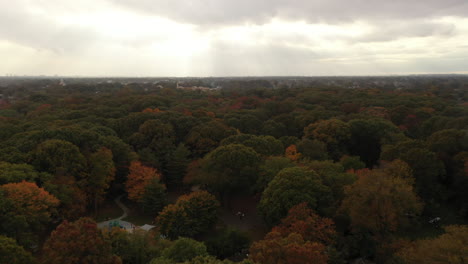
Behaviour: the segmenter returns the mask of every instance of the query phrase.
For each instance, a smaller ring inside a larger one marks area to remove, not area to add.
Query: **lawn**
[[[94,219],[98,222],[105,221],[109,219],[112,219],[120,217],[123,213],[123,212],[117,205],[114,201],[113,198],[112,200],[108,200],[99,208],[98,213]]]

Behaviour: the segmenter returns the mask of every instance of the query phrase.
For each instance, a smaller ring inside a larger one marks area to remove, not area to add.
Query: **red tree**
[[[65,263],[70,264],[121,264],[120,258],[112,254],[112,250],[110,244],[104,240],[102,234],[97,228],[97,224],[90,218],[81,218],[74,222],[69,222],[65,221],[56,228],[52,233],[50,237],[45,243],[43,248],[42,263],[46,264],[61,264]]]
[[[291,208],[288,213],[288,216],[282,220],[280,224],[272,229],[272,232],[276,232],[280,234],[284,237],[286,237],[291,233],[295,233],[300,234],[305,240],[327,244],[331,244],[333,241],[336,234],[333,220],[327,218],[323,218],[314,213],[312,209],[308,208],[307,203],[301,203]]]

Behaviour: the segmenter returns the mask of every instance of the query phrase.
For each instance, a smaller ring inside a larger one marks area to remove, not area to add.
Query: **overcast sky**
[[[191,0],[0,0],[0,74],[108,76],[240,76],[305,75],[309,76],[326,75],[365,75],[431,73],[468,73],[468,0]]]

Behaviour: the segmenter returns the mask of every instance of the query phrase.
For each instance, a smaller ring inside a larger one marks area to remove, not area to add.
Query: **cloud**
[[[198,0],[184,1],[162,0],[111,0],[112,2],[133,10],[149,14],[168,17],[175,20],[200,25],[220,25],[246,23],[263,24],[274,18],[289,20],[303,20],[309,23],[344,23],[357,20],[370,20],[374,21],[400,19],[412,19],[421,18],[428,19],[446,16],[457,16],[466,17],[468,13],[468,2],[464,0],[370,0],[253,0]]]
[[[0,56],[3,62],[0,66],[0,73],[38,74],[147,76],[274,75],[317,75],[376,74],[429,71],[460,71],[468,69],[467,63],[459,58],[468,58],[468,2],[464,0],[405,0],[384,1],[380,0],[254,0],[194,0],[190,1],[148,0],[83,0],[79,1],[63,0],[0,0]]]
[[[438,37],[450,37],[456,35],[456,25],[451,23],[411,19],[411,20],[400,21],[396,20],[381,22],[377,22],[371,25],[372,29],[368,32],[358,37],[352,38],[351,39],[356,42],[380,42],[391,41],[403,38],[421,38],[437,36]]]

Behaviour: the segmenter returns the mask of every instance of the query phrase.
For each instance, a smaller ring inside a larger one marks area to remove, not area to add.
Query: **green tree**
[[[0,235],[0,263],[13,264],[30,264],[35,263],[33,256],[22,247],[16,243],[16,241],[10,238]]]
[[[128,232],[119,228],[114,228],[108,232],[104,232],[104,237],[111,245],[113,253],[121,258],[122,263],[135,264],[146,264],[154,258],[161,255],[163,249],[170,245],[170,241],[159,238],[159,235],[153,232],[149,232],[142,230],[135,230],[131,233]]]
[[[259,170],[259,174],[256,185],[256,192],[262,192],[267,187],[269,183],[282,169],[287,168],[294,167],[295,165],[289,158],[281,157],[270,157],[265,159],[264,163],[260,166]]]
[[[289,209],[296,205],[304,202],[308,203],[310,207],[319,211],[325,210],[330,204],[331,193],[329,188],[322,184],[322,181],[316,172],[299,167],[294,167],[281,170],[269,184],[263,193],[258,207],[266,222],[271,226],[276,224],[287,215]]]
[[[30,165],[26,164],[14,164],[6,162],[0,162],[0,184],[13,183],[24,181],[34,182],[38,179],[40,174]]]
[[[415,141],[404,141],[392,146],[388,145],[383,148],[382,155],[383,160],[391,161],[396,159],[400,159],[408,163],[413,171],[416,183],[415,186],[418,194],[426,201],[432,203],[446,199],[446,191],[441,183],[445,179],[446,174],[443,162],[439,160],[435,154],[423,146],[422,143]]]
[[[176,203],[166,206],[156,219],[157,224],[161,233],[166,236],[173,239],[182,236],[192,237],[207,231],[215,224],[218,218],[219,203],[214,196],[205,191],[201,191],[197,192],[194,192],[188,195],[184,195],[179,198]]]
[[[312,140],[305,138],[303,138],[297,145],[298,150],[302,155],[305,159],[306,158],[313,160],[323,160],[327,159],[328,154],[327,153],[327,146],[324,142],[317,140]]]
[[[243,250],[248,248],[250,244],[250,240],[247,234],[239,230],[231,228],[227,228],[222,230],[212,237],[205,241],[209,253],[221,259],[229,258],[233,256],[237,253],[239,253]]]
[[[250,147],[260,154],[266,156],[282,155],[284,151],[284,147],[281,141],[271,136],[258,136],[247,134],[241,134],[237,135],[234,135],[227,138],[222,141],[220,145],[241,144]]]
[[[337,119],[332,119],[328,120],[324,120],[316,122],[309,125],[304,129],[304,136],[309,139],[321,141],[327,145],[328,152],[331,158],[338,160],[342,155],[346,154],[347,150],[346,146],[351,137],[351,132],[349,124]]]
[[[198,125],[192,128],[186,138],[185,141],[186,146],[188,146],[193,154],[197,157],[202,157],[202,156],[216,148],[223,139],[235,134],[235,130],[228,127],[222,123],[218,121],[210,121]]]
[[[86,161],[77,146],[67,141],[53,139],[45,141],[37,146],[36,150],[33,153],[33,164],[41,171],[46,171],[55,175],[72,175],[76,177],[79,177],[85,168]]]
[[[176,262],[181,262],[188,261],[198,256],[207,256],[208,254],[207,249],[203,242],[199,242],[195,240],[188,238],[183,238],[183,237],[176,240],[170,247],[166,249],[161,253],[164,258],[170,259]]]
[[[157,215],[164,207],[167,203],[167,199],[166,188],[163,184],[160,183],[159,179],[154,178],[149,184],[145,186],[144,194],[143,194],[141,202],[140,201],[143,211],[147,214],[152,215]]]
[[[88,198],[89,196],[94,207],[95,213],[97,213],[98,203],[103,199],[106,192],[115,176],[115,170],[112,153],[109,149],[105,148],[101,148],[96,152],[90,155],[89,160],[89,175],[87,181]]]
[[[200,182],[207,185],[214,190],[221,194],[228,195],[230,191],[242,188],[248,188],[254,184],[256,179],[257,170],[261,160],[259,156],[252,148],[237,144],[229,144],[231,145],[221,146],[211,152],[204,158],[202,166],[204,173],[200,174]]]
[[[366,163],[367,167],[371,167],[376,164],[380,156],[382,144],[385,142],[389,143],[392,134],[395,134],[399,132],[398,128],[388,121],[379,119],[356,119],[349,122],[349,124],[351,135],[349,143],[349,150],[352,155],[359,156],[362,161]]]
[[[180,186],[185,175],[186,174],[188,165],[190,161],[188,157],[190,156],[190,151],[186,148],[184,144],[180,143],[172,154],[167,164],[166,169],[167,172],[165,178],[164,176],[165,182],[169,188],[171,187]]]

